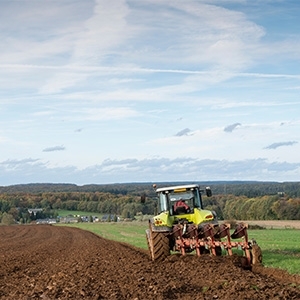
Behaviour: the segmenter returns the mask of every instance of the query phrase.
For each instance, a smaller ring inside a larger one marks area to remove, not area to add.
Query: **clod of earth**
[[[238,258],[234,256],[219,257],[187,255],[187,256],[172,255],[162,262],[152,262],[148,256],[148,252],[125,244],[107,240],[92,233],[75,228],[44,225],[31,225],[17,226],[0,226],[0,299],[141,299],[155,299],[159,300],[174,299],[282,299],[300,299],[300,276],[290,275],[282,270],[266,268],[260,266],[254,267],[251,271],[242,269]]]

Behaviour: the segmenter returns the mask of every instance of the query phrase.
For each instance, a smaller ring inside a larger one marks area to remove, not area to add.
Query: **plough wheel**
[[[147,241],[151,259],[154,261],[161,261],[165,259],[166,257],[170,255],[169,240],[167,236],[163,233],[159,232],[154,232],[149,229],[146,232]]]
[[[252,245],[252,248],[250,252],[252,265],[258,265],[262,263],[262,252],[260,247],[256,244]]]
[[[222,247],[220,246],[216,246],[218,247],[215,247],[216,256],[222,256]]]

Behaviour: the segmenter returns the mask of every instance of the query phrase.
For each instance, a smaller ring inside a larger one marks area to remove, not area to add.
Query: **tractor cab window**
[[[196,207],[202,209],[203,209],[201,194],[199,190],[197,189],[196,189],[192,191],[194,196],[194,207]]]
[[[169,194],[171,213],[172,215],[176,215],[180,214],[191,213],[193,212],[194,207],[198,207],[197,202],[195,202],[195,195],[193,191],[185,191],[183,192],[173,192]]]
[[[168,209],[167,200],[167,195],[163,193],[161,193],[159,194],[158,205],[158,211],[159,213],[165,211],[169,210]]]

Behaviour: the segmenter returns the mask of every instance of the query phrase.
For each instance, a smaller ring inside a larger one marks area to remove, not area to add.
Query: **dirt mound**
[[[258,267],[250,271],[241,269],[236,257],[185,256],[172,255],[162,263],[155,263],[150,261],[146,252],[128,245],[106,240],[91,233],[74,228],[45,225],[31,225],[27,226],[0,226],[0,299],[145,299],[252,299],[300,299],[300,277],[289,275],[283,271]]]

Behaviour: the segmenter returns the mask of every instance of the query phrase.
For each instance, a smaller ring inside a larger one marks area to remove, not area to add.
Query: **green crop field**
[[[295,273],[300,274],[300,230],[294,229],[265,229],[263,230],[249,230],[249,238],[255,238],[259,244],[262,249],[263,255],[263,261],[264,265],[270,267],[281,268],[287,270],[291,273]]]
[[[103,222],[99,223],[84,223],[66,224],[67,226],[71,226],[76,227],[93,232],[97,234],[106,239],[113,240],[130,244],[135,246],[141,248],[147,249],[147,246],[145,236],[146,223],[144,222]]]
[[[300,274],[300,230],[292,229],[263,229],[259,230],[248,230],[249,239],[253,238],[256,239],[262,250],[263,254],[263,262],[264,266],[284,269],[291,273]],[[84,223],[68,224],[68,226],[72,226],[93,232],[105,238],[130,244],[140,248],[147,249],[147,245],[145,237],[145,230],[147,227],[147,222],[121,222],[119,223],[109,222],[107,223]]]

